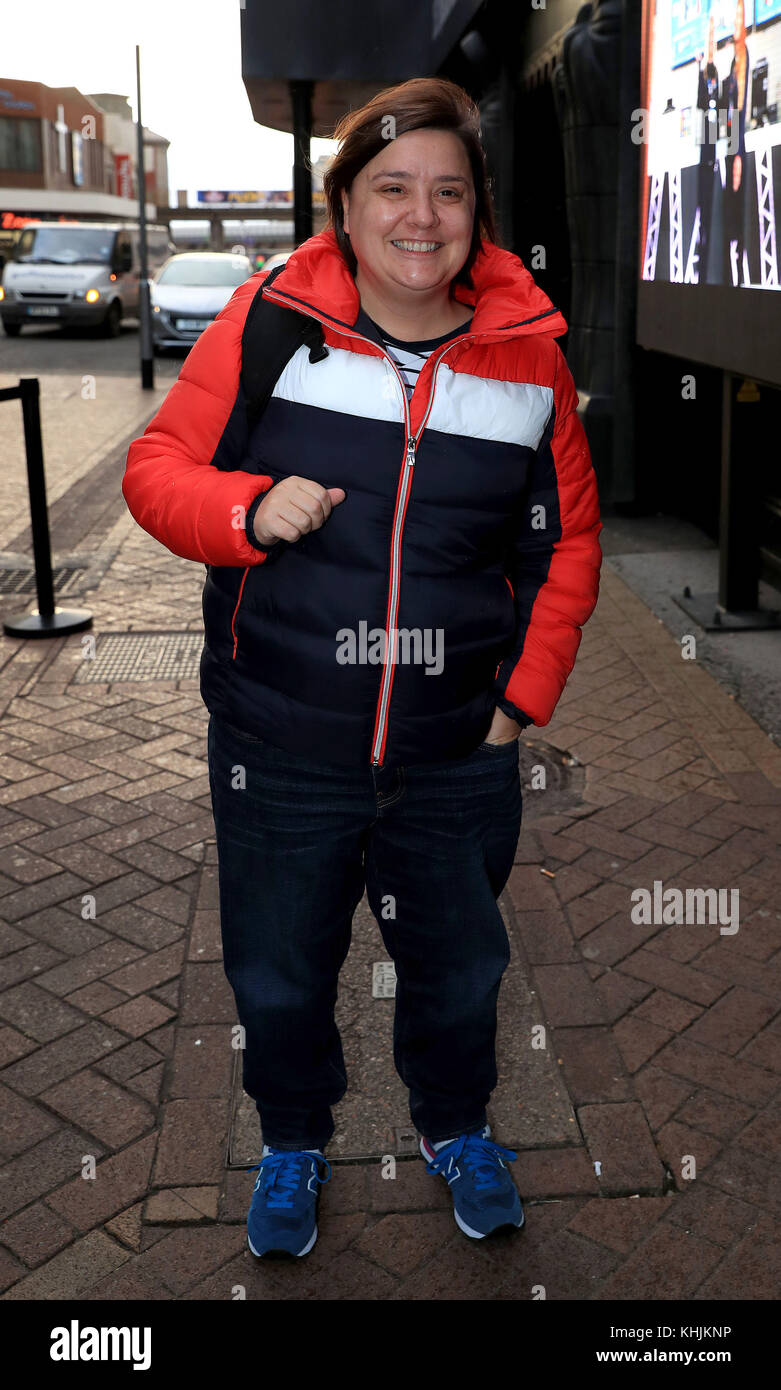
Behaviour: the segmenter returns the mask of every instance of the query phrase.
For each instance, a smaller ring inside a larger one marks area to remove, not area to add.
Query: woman
[[[710,11],[707,28],[707,62],[705,52],[699,54],[697,108],[703,112],[700,136],[700,154],[698,170],[698,205],[700,214],[699,235],[699,283],[707,283],[707,278],[713,199],[713,192],[717,158],[718,114],[718,73],[715,63],[715,29],[714,12]]]
[[[265,1143],[247,1224],[252,1252],[304,1255],[316,1240],[316,1195],[334,1126],[331,1111],[348,1087],[333,1010],[355,909],[365,890],[397,974],[393,1055],[431,1173],[448,1176],[458,1226],[475,1239],[525,1219],[505,1161],[517,1155],[490,1140],[485,1108],[496,1082],[496,1000],[511,950],[496,900],[510,874],[520,829],[521,799],[517,743],[522,726],[547,724],[571,670],[585,622],[596,603],[600,560],[597,492],[572,378],[555,340],[567,326],[515,255],[498,248],[476,106],[462,89],[441,79],[417,79],[383,92],[337,125],[338,152],[324,180],[330,225],[297,249],[270,284],[250,278],[200,338],[159,412],[129,451],[123,493],[136,520],[176,554],[207,563],[201,690],[209,711],[209,768],[217,841],[224,964],[244,1031],[243,1080],[259,1111]],[[300,348],[284,368],[260,422],[249,430],[239,377],[242,331],[251,304],[261,288],[263,297],[322,324],[325,353]]]
[[[744,279],[746,157],[745,137],[750,79],[750,60],[746,42],[744,0],[737,0],[733,32],[734,54],[724,86],[724,97],[727,110],[728,152],[725,159],[725,202],[724,273],[725,283],[736,286],[750,282]]]

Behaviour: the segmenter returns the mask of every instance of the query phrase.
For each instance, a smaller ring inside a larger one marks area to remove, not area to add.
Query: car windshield
[[[17,261],[34,262],[43,262],[68,265],[80,263],[110,263],[116,234],[116,229],[68,227],[63,225],[51,226],[41,226],[23,230],[14,254]]]
[[[244,260],[226,257],[224,261],[190,258],[174,259],[163,267],[157,279],[157,283],[169,286],[176,285],[200,287],[216,287],[220,286],[237,287],[245,281],[251,272],[251,268]]]

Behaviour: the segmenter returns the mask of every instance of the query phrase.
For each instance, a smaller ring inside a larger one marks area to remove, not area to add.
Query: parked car
[[[26,322],[48,321],[63,326],[95,326],[108,336],[118,337],[123,318],[139,316],[140,253],[139,230],[136,222],[109,223],[89,222],[40,222],[23,229],[3,270],[0,292],[0,315],[6,335],[17,336]],[[154,273],[175,248],[165,226],[147,226],[147,273]]]
[[[254,273],[252,263],[246,255],[217,252],[183,252],[170,257],[153,278],[151,285],[153,347],[156,352],[163,348],[192,345],[230,299],[235,289]]]
[[[257,273],[264,277],[272,270],[279,265],[284,264],[292,252],[288,251],[289,252],[277,253],[267,258],[260,269]]]

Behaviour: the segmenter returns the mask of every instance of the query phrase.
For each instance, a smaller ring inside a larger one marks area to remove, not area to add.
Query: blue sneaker
[[[317,1237],[316,1215],[319,1203],[319,1184],[330,1180],[330,1165],[319,1152],[297,1150],[291,1151],[270,1149],[260,1162],[245,1171],[260,1171],[254,1188],[248,1218],[248,1245],[253,1254],[259,1257],[270,1255],[304,1256],[312,1249]],[[324,1178],[318,1174],[319,1163],[325,1164],[329,1174]]]
[[[462,1231],[470,1237],[480,1239],[502,1227],[522,1227],[525,1220],[521,1199],[503,1159],[516,1160],[517,1153],[489,1140],[490,1126],[486,1125],[482,1131],[461,1134],[451,1141],[435,1146],[425,1138],[420,1139],[420,1150],[427,1163],[427,1172],[444,1176],[453,1196],[455,1220]]]

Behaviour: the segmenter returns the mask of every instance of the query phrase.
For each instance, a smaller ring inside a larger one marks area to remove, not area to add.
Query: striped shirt
[[[366,337],[378,342],[382,345],[398,366],[404,382],[408,400],[411,397],[419,375],[425,362],[432,352],[466,331],[471,323],[472,314],[457,328],[438,338],[418,341],[404,341],[391,336],[377,324],[361,308],[354,327]]]

